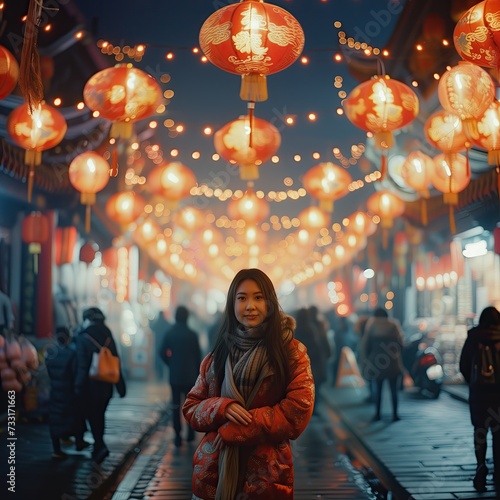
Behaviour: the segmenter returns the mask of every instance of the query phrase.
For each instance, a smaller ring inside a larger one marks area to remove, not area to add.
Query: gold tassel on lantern
[[[91,206],[95,204],[96,200],[96,193],[81,193],[80,200],[82,204],[86,205],[85,228],[86,233],[89,233],[91,228]]]
[[[113,148],[111,156],[111,160],[110,169],[109,174],[110,172],[110,177],[117,177],[119,168],[118,159],[118,148],[116,144]]]
[[[40,152],[33,150],[26,150],[25,155],[25,164],[29,165],[28,182],[28,188],[27,199],[31,204],[32,198],[32,194],[34,182],[35,170],[35,166],[41,165],[41,158],[42,156]]]
[[[40,60],[39,54],[37,50],[37,43],[38,33],[43,5],[43,0],[30,0],[25,26],[24,38],[20,64],[19,85],[21,91],[30,110],[34,110],[43,100],[43,84],[41,75]]]
[[[429,225],[428,224],[428,217],[427,206],[427,202],[425,197],[424,196],[421,200],[421,216],[422,224],[425,226]]]
[[[267,83],[265,75],[257,74],[249,74],[245,75],[242,75],[242,78],[240,90],[240,98],[245,101],[259,102],[266,101],[268,98]]]
[[[449,205],[449,218],[450,230],[452,234],[456,234],[456,227],[454,215],[454,208],[458,203],[458,193],[444,193],[443,198],[444,202]]]

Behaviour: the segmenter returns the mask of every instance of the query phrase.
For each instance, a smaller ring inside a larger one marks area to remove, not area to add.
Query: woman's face
[[[267,303],[261,290],[256,282],[250,279],[242,281],[236,291],[234,308],[236,318],[244,327],[255,327],[262,323],[267,318]]]

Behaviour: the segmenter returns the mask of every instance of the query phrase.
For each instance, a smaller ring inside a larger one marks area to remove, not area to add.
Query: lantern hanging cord
[[[250,100],[247,104],[248,113],[249,125],[250,130],[249,133],[249,147],[252,148],[253,146],[253,122],[254,122],[253,118],[254,116],[255,102],[251,101]]]
[[[385,77],[386,75],[385,66],[383,60],[379,57],[377,57],[377,75],[380,76]]]
[[[49,7],[43,6],[43,0],[35,0],[36,3],[40,10],[39,16],[38,19],[40,18],[41,10],[41,9],[45,10],[56,11],[56,12],[60,10],[58,7]]]

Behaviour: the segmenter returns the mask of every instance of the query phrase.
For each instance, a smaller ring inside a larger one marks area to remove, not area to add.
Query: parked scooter
[[[415,386],[418,387],[421,393],[426,396],[434,399],[439,397],[444,377],[444,373],[442,365],[442,358],[438,351],[435,347],[428,345],[424,336],[420,333],[411,336],[402,353],[402,357],[404,366],[413,380]]]

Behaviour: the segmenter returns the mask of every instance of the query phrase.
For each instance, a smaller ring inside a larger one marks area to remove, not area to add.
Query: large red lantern
[[[264,199],[260,198],[256,195],[250,186],[241,198],[231,200],[228,205],[227,209],[228,215],[231,219],[238,220],[244,220],[249,225],[253,225],[258,224],[269,216],[269,205]]]
[[[385,150],[393,147],[394,141],[392,132],[409,124],[417,117],[419,110],[419,101],[414,91],[406,85],[387,76],[377,76],[355,87],[344,102],[344,107],[347,118],[355,125],[364,130],[374,133],[375,146],[379,149]]]
[[[29,244],[29,253],[33,254],[34,258],[34,271],[36,275],[38,272],[38,256],[41,252],[41,245],[47,241],[49,237],[49,222],[46,216],[40,212],[32,212],[23,219],[21,230],[22,242]]]
[[[108,68],[98,72],[89,79],[84,88],[83,95],[86,105],[93,111],[98,111],[101,116],[113,122],[110,135],[116,138],[120,137],[129,138],[132,133],[132,123],[147,118],[154,114],[162,98],[162,89],[152,76],[134,67],[130,64],[119,64],[111,68]]]
[[[242,76],[240,95],[241,100],[257,102],[266,100],[268,96],[267,91],[266,76],[280,71],[291,65],[301,54],[304,44],[304,33],[299,23],[290,13],[278,6],[255,0],[243,0],[238,3],[228,5],[216,11],[203,23],[199,36],[200,46],[208,60],[217,67],[228,72]]]
[[[452,233],[456,232],[453,207],[458,205],[458,193],[462,191],[466,188],[470,181],[471,174],[468,162],[465,156],[458,153],[452,154],[440,154],[434,157],[434,171],[431,180],[434,187],[443,193],[443,201],[450,206],[449,219],[450,217],[450,229]]]
[[[86,205],[86,232],[90,232],[90,214],[91,206],[95,204],[96,200],[96,193],[102,190],[109,183],[109,171],[110,167],[107,161],[100,155],[92,151],[82,153],[74,158],[69,167],[69,179],[71,183],[81,194],[81,203]]]
[[[463,59],[480,66],[486,67],[497,68],[500,55],[492,34],[486,23],[485,16],[485,0],[478,3],[468,10],[460,19],[456,25],[454,30],[453,37],[455,47],[458,53]]]
[[[470,140],[474,140],[477,136],[477,131],[476,120],[480,118],[493,101],[495,97],[495,85],[490,75],[483,69],[479,66],[466,61],[460,61],[457,65],[451,68],[444,73],[441,78],[438,85],[438,94],[439,100],[444,109],[453,113],[457,114],[463,123],[465,131]]]
[[[348,193],[349,184],[352,182],[352,178],[348,172],[343,168],[336,165],[331,162],[324,162],[313,167],[305,173],[302,181],[307,192],[313,197],[319,200],[320,204],[320,208],[328,212],[332,212],[334,208],[334,201],[344,196]]]
[[[228,161],[239,165],[240,173],[240,178],[244,180],[254,180],[259,177],[258,166],[267,161],[276,153],[280,146],[281,142],[281,137],[277,128],[269,122],[251,115],[241,117],[226,124],[214,134],[214,147],[221,157]]]
[[[42,152],[58,145],[63,139],[67,130],[67,124],[62,114],[55,108],[46,104],[41,103],[30,112],[26,103],[17,107],[9,114],[6,125],[7,131],[11,139],[17,144],[26,150],[25,159],[25,163],[30,166],[28,181],[28,201],[31,201],[32,191],[34,179],[34,168],[41,163]]]
[[[167,208],[173,209],[177,208],[180,200],[190,195],[191,189],[195,187],[197,183],[195,174],[186,166],[180,162],[170,162],[161,164],[155,167],[148,176],[147,183],[153,193],[162,197],[166,203]]]
[[[124,191],[113,194],[106,203],[105,208],[106,213],[111,220],[122,225],[126,225],[136,221],[143,212],[146,202],[140,195],[132,191]]]
[[[19,76],[19,66],[17,61],[11,52],[3,46],[0,46],[0,100],[1,100],[8,96],[13,91],[17,84]]]

